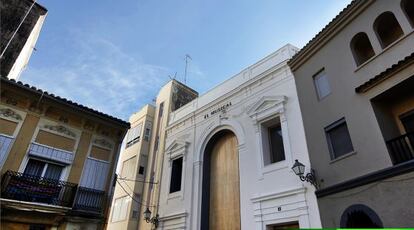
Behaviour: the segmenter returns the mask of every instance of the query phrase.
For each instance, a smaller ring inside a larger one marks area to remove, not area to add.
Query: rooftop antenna
[[[175,80],[176,78],[177,73],[176,71],[173,77],[170,75],[167,76],[171,79],[169,80]]]
[[[191,55],[190,57],[187,53],[185,56],[185,69],[184,80],[184,84],[186,84],[187,73],[188,63],[189,60],[192,60]]]

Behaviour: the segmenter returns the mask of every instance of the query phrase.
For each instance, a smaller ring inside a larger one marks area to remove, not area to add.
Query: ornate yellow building
[[[115,178],[115,171],[123,138],[129,127],[129,123],[102,113],[20,82],[1,78],[0,129],[0,163],[2,179],[1,184],[1,229],[100,229],[105,227],[112,197]]]

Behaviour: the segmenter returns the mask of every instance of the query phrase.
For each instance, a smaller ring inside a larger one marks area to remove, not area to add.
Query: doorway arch
[[[235,134],[226,128],[215,133],[209,140],[206,145],[203,156],[202,200],[201,205],[201,230],[216,229],[236,229],[240,229],[240,188],[239,165],[238,140]]]
[[[343,213],[341,217],[340,226],[342,228],[382,228],[383,226],[382,222],[378,215],[376,214],[374,210],[365,205],[359,204],[354,204],[356,205],[352,205],[346,209]]]

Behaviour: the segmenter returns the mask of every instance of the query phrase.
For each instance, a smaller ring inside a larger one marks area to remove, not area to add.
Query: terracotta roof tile
[[[39,94],[43,94],[43,95],[51,98],[60,103],[67,104],[71,106],[77,107],[77,108],[87,112],[92,113],[103,118],[105,118],[113,121],[123,126],[125,126],[129,128],[130,124],[128,124],[130,123],[115,117],[96,110],[83,105],[77,103],[67,99],[53,94],[43,90],[34,86],[30,86],[29,84],[21,82],[22,81],[16,81],[13,79],[8,79],[4,77],[1,78],[2,83],[8,83],[16,86]]]

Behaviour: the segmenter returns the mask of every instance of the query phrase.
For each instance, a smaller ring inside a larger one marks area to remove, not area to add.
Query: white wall
[[[298,159],[309,168],[309,161],[298,101],[293,77],[285,62],[298,50],[291,45],[287,45],[233,77],[171,114],[167,131],[166,150],[162,177],[160,205],[160,229],[200,229],[201,215],[201,184],[204,147],[212,136],[217,132],[223,129],[231,129],[238,138],[240,179],[241,225],[243,229],[265,229],[266,225],[271,224],[298,221],[302,228],[312,227],[316,228],[321,226],[314,189],[310,184],[301,182],[291,169],[294,159]],[[262,120],[276,115],[281,116],[286,160],[267,166],[262,163],[260,130],[258,125]],[[182,187],[180,192],[169,194],[169,188],[171,168],[171,159],[184,155],[183,168]],[[211,111],[230,103],[225,112],[221,112],[211,115]]]

